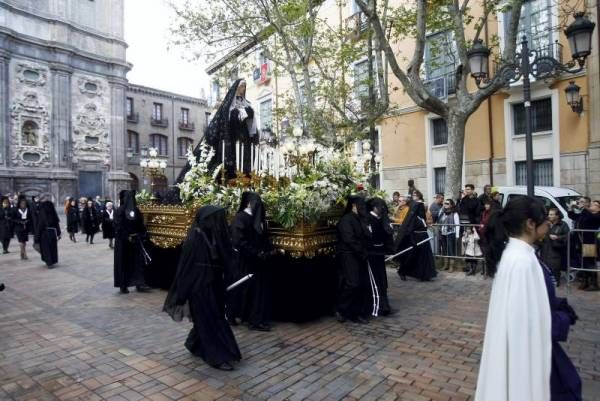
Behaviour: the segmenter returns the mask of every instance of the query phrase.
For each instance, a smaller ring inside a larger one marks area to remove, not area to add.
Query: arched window
[[[193,140],[189,138],[183,137],[179,138],[178,139],[178,156],[181,157],[185,157],[187,152],[189,148],[193,148]]]
[[[151,134],[150,137],[150,146],[157,149],[159,155],[163,156],[167,156],[168,154],[168,137],[160,134]]]
[[[133,173],[129,173],[129,175],[131,179],[130,186],[132,190],[139,190],[139,181],[138,177],[134,174]]]
[[[139,154],[140,150],[139,143],[139,135],[136,131],[127,131],[128,135],[128,150],[132,152],[134,154]]]
[[[23,124],[22,129],[22,145],[31,146],[38,146],[38,126],[34,121],[28,120]]]

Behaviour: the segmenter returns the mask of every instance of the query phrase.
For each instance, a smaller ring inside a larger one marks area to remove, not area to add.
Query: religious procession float
[[[322,306],[333,302],[322,297],[332,296],[335,285],[335,262],[334,258],[336,235],[335,227],[341,214],[348,195],[362,191],[369,196],[377,195],[369,185],[369,167],[374,156],[379,163],[381,156],[372,152],[368,143],[352,153],[323,145],[304,135],[301,128],[295,128],[285,141],[269,141],[259,136],[237,135],[242,140],[232,140],[227,135],[235,121],[243,121],[243,129],[246,134],[251,126],[247,116],[233,117],[232,109],[237,110],[230,91],[224,100],[222,116],[218,111],[207,129],[204,141],[187,154],[188,163],[179,176],[177,187],[179,204],[162,204],[148,199],[147,194],[141,194],[138,200],[149,234],[156,273],[152,283],[156,287],[168,288],[175,272],[180,246],[185,239],[196,212],[202,205],[214,205],[226,208],[230,217],[236,216],[243,191],[253,191],[259,194],[264,202],[267,216],[267,234],[272,245],[279,253],[269,262],[273,280],[274,300],[282,299],[288,314],[291,304],[296,304],[298,316],[322,309],[316,303]],[[249,108],[242,103],[240,110]],[[141,161],[147,165],[152,161]]]

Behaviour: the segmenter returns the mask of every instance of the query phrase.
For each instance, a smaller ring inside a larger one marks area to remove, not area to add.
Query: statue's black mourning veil
[[[209,285],[216,275],[223,275],[227,267],[227,257],[231,255],[232,249],[226,216],[226,209],[209,205],[199,209],[182,248],[180,260],[175,278],[165,301],[163,309],[176,321],[180,321],[185,317],[190,317],[189,304],[191,293],[201,285]]]
[[[247,191],[242,194],[240,204],[238,211],[239,212],[243,211],[249,204],[251,209],[253,220],[253,227],[256,233],[260,235],[264,234],[264,223],[266,218],[266,214],[265,210],[264,205],[261,198],[258,194],[254,192]]]
[[[383,199],[375,197],[368,200],[367,203],[367,208],[370,213],[375,207],[380,211],[380,217],[382,221],[383,227],[386,233],[391,234],[393,233],[393,229],[389,217],[389,210],[387,204]]]
[[[244,79],[237,79],[229,89],[221,105],[205,130],[204,139],[208,145],[212,146],[217,152],[209,164],[209,170],[212,170],[222,162],[222,145],[221,141],[226,141],[226,169],[235,171],[235,156],[228,153],[236,151],[233,145],[229,127],[229,117],[231,105],[235,99],[236,94],[239,84]],[[188,162],[179,174],[176,182],[180,184],[191,167]],[[200,155],[200,151],[201,141],[196,147],[193,152],[197,159]]]

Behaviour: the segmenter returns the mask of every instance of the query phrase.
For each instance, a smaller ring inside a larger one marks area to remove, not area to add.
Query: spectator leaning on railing
[[[443,204],[443,208],[440,214],[438,221],[440,225],[440,251],[443,256],[456,256],[456,242],[459,238],[459,226],[460,222],[458,213],[456,211],[455,205],[453,199],[446,199]],[[444,257],[443,262],[442,270],[448,270],[453,273],[455,263],[454,259]]]
[[[586,269],[596,269],[596,263],[598,256],[597,233],[593,232],[581,232],[576,234],[581,242],[581,253],[582,267]],[[576,228],[582,230],[600,230],[600,200],[596,200],[590,203],[589,208],[583,208],[577,218],[577,223]],[[593,272],[582,272],[581,276],[583,281],[579,288],[588,291],[600,291],[598,284],[597,273]]]

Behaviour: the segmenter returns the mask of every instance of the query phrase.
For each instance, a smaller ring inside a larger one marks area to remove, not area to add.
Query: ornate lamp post
[[[525,117],[527,188],[527,195],[534,196],[533,146],[532,139],[530,106],[531,108],[531,88],[530,77],[544,79],[564,73],[577,73],[583,70],[587,56],[591,55],[591,45],[592,35],[595,25],[581,12],[573,14],[575,19],[564,31],[568,39],[571,50],[572,58],[568,63],[564,64],[554,58],[552,53],[529,49],[527,39],[524,35],[521,45],[521,52],[516,55],[517,63],[503,66],[496,74],[508,84],[523,80],[523,90]],[[471,74],[479,88],[489,86],[488,62],[490,51],[478,38],[467,53],[471,70]],[[566,90],[567,100],[574,112],[581,113],[582,104],[578,86],[572,82]]]
[[[156,200],[155,196],[154,187],[156,178],[164,176],[167,165],[166,161],[162,159],[158,156],[158,152],[156,148],[150,147],[150,148],[141,150],[141,154],[140,165],[143,174],[149,177],[151,182],[151,200]]]

